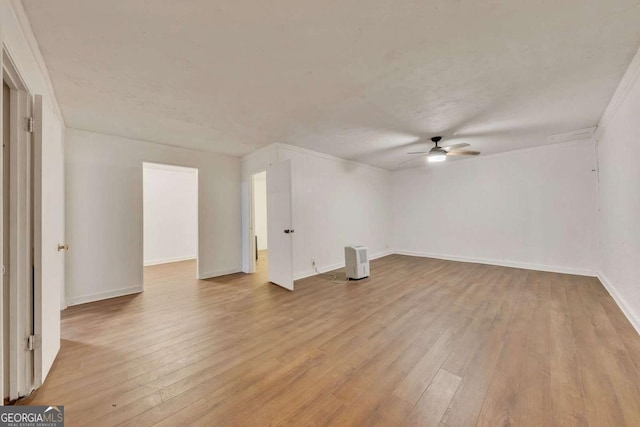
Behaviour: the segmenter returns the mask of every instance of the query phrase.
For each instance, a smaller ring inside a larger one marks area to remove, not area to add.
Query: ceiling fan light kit
[[[434,155],[429,155],[427,158],[429,163],[434,162],[441,162],[446,160],[446,154],[432,154]]]
[[[441,147],[437,144],[442,140],[442,136],[436,136],[431,138],[431,141],[436,145],[431,150],[424,152],[411,152],[407,154],[420,154],[422,158],[426,156],[429,163],[436,162],[441,162],[446,160],[447,156],[453,155],[454,156],[460,156],[479,155],[481,152],[468,150],[461,150],[461,149],[470,145],[466,143],[462,143]],[[411,159],[401,163],[401,164],[409,162],[414,159]]]

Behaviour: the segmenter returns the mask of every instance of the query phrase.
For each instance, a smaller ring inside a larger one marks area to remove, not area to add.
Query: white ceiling
[[[419,141],[440,133],[454,142],[468,142],[485,154],[544,144],[546,135],[596,125],[640,42],[640,0],[403,0],[250,0],[214,1],[206,0],[22,0],[47,65],[68,126],[76,128],[241,156],[274,141],[286,143],[390,169],[409,158],[405,153],[427,146]]]

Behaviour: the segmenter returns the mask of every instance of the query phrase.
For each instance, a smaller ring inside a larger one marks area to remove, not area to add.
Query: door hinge
[[[33,117],[28,117],[26,120],[26,130],[31,133],[35,132],[34,131],[34,121]]]
[[[27,349],[28,351],[32,351],[36,349],[39,349],[41,345],[41,339],[40,335],[30,335],[27,339]]]

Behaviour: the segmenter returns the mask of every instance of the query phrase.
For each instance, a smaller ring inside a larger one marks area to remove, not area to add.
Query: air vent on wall
[[[548,142],[553,143],[557,143],[580,139],[586,139],[591,137],[594,133],[597,127],[591,127],[565,132],[547,136],[546,138]]]

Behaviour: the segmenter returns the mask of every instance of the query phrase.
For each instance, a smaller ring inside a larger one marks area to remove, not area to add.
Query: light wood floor
[[[217,425],[260,426],[264,425],[461,426],[531,425],[538,426],[590,425],[603,426],[640,426],[640,338],[599,282],[591,278],[394,255],[371,262],[372,278],[343,285],[332,284],[326,276],[297,281],[294,293],[266,283],[265,271],[252,275],[239,274],[206,281],[194,280],[195,264],[190,262],[148,267],[145,293],[68,308],[62,316],[62,350],[46,383],[29,404],[64,404],[68,426],[122,425]]]

